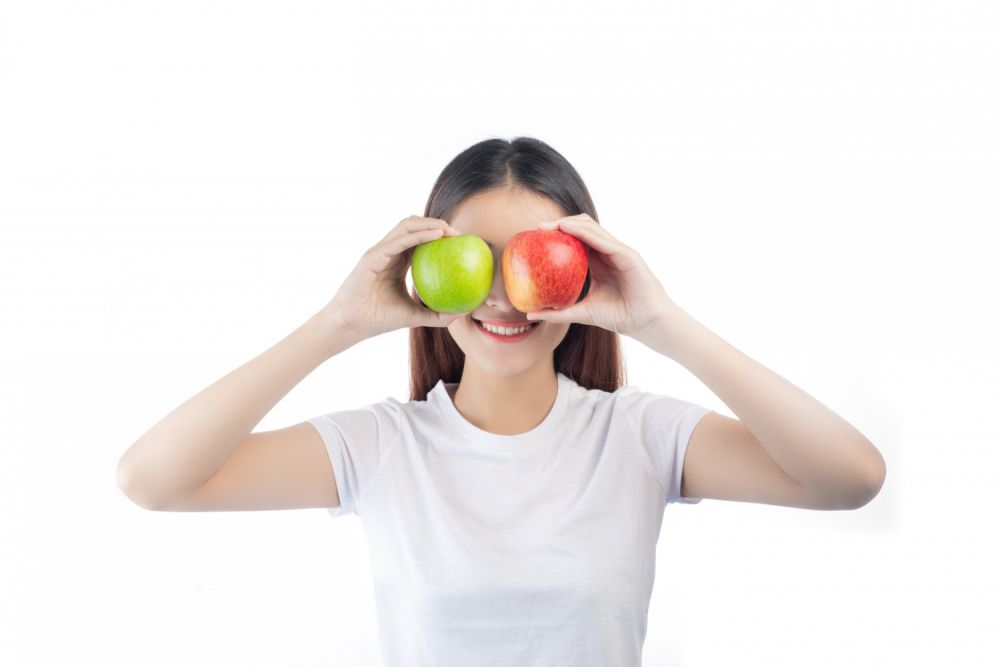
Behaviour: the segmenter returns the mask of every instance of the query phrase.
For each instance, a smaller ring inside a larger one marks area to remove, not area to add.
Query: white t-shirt
[[[423,401],[400,402],[394,398],[309,419],[325,441],[342,505],[328,510],[334,517],[355,513],[362,521],[372,563],[382,664],[387,667],[565,667],[639,667],[655,568],[655,550],[666,502],[697,503],[702,499],[679,497],[683,460],[690,433],[708,408],[665,395],[652,394],[627,385],[614,392],[587,389],[560,372],[556,399],[543,421],[530,431],[514,435],[494,435],[471,424],[459,413],[440,380]]]

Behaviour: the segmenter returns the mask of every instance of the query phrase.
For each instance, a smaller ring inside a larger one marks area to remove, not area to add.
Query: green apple
[[[414,250],[411,262],[411,274],[415,288],[421,300],[431,309],[438,312],[455,313],[472,311],[486,300],[493,281],[494,264],[491,248],[479,237],[470,233],[453,236],[447,236],[420,244]]]

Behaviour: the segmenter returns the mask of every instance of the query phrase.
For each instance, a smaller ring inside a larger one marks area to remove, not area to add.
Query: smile
[[[472,318],[476,325],[477,329],[490,339],[502,342],[512,342],[521,340],[528,337],[538,326],[540,322],[532,322],[526,325],[522,325],[515,327],[499,327],[489,324],[485,324],[474,318]]]

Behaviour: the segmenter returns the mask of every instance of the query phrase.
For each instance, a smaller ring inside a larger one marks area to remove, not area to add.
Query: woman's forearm
[[[340,325],[335,313],[324,308],[276,344],[199,392],[164,417],[134,443],[121,457],[118,468],[118,482],[125,493],[139,504],[152,505],[193,489],[206,481],[220,469],[266,414],[294,387],[326,360],[361,340]]]
[[[749,429],[778,465],[790,476],[805,487],[839,498],[859,488],[866,493],[868,488],[880,486],[885,473],[885,463],[880,453],[867,438],[851,424],[800,388],[743,353],[711,331],[673,303],[665,312],[658,326],[652,327],[642,340],[646,345],[683,365],[719,397]]]

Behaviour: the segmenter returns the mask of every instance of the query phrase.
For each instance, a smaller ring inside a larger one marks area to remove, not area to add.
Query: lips
[[[487,319],[471,318],[475,321],[501,327],[508,327],[513,328],[529,324],[536,323],[538,321],[518,320]]]
[[[504,327],[512,329],[528,327],[518,334],[503,334],[491,332],[485,328],[482,321],[475,318],[471,318],[475,323],[476,328],[486,336],[494,340],[502,342],[514,342],[519,341],[531,335],[538,327],[541,322],[537,321],[499,320],[486,320],[484,321],[492,326]],[[494,325],[495,321],[503,323]]]

